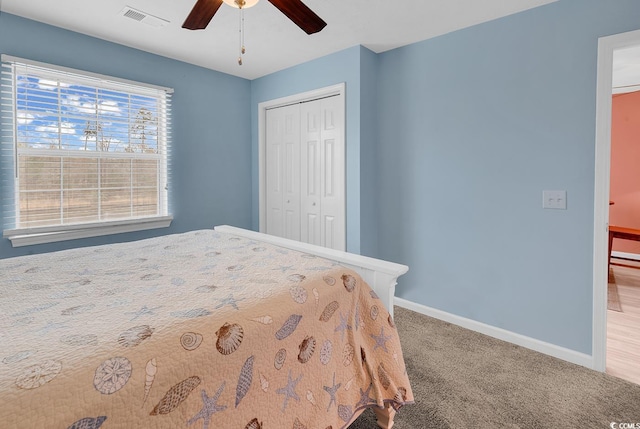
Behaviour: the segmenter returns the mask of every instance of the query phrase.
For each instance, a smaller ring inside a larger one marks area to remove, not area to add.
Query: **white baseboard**
[[[612,251],[611,255],[612,257],[625,259],[634,260],[640,261],[640,254],[622,252],[616,251]]]
[[[396,305],[440,320],[508,342],[545,354],[579,365],[592,369],[594,368],[594,361],[593,356],[582,353],[535,339],[503,329],[469,319],[396,297],[394,301]]]

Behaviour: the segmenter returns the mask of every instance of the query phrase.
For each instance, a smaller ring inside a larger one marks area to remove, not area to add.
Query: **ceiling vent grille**
[[[143,21],[143,20],[146,16],[146,15],[135,10],[131,9],[127,9],[125,13],[124,14],[125,17],[131,18],[138,21]]]
[[[127,6],[120,11],[119,15],[132,19],[136,21],[141,22],[154,27],[163,27],[170,22],[168,21],[154,16]]]

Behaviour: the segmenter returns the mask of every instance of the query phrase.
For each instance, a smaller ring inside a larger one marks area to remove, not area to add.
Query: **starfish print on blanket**
[[[202,418],[204,422],[203,429],[208,429],[210,421],[212,415],[218,412],[224,411],[227,407],[226,405],[218,405],[217,402],[221,394],[224,389],[226,382],[223,382],[214,396],[210,398],[204,389],[202,390],[201,394],[203,402],[203,406],[201,410],[186,423],[190,426],[198,420]]]
[[[300,398],[295,391],[295,389],[298,383],[302,378],[304,374],[300,374],[300,376],[294,380],[292,378],[292,373],[291,369],[289,369],[287,386],[277,389],[275,393],[285,395],[284,401],[282,409],[283,413],[285,411],[288,404],[288,400],[291,398],[299,402]]]
[[[375,399],[370,397],[369,395],[373,385],[371,382],[370,384],[366,391],[363,391],[361,387],[360,390],[360,395],[361,395],[360,399],[356,405],[355,406],[356,410],[362,407],[365,407],[370,404],[376,402]]]
[[[155,311],[162,307],[163,306],[158,306],[153,308],[149,308],[145,305],[137,311],[124,313],[126,314],[124,315],[129,315],[134,316],[129,321],[133,321],[141,317],[148,315],[156,315]]]
[[[47,322],[47,324],[43,326],[39,329],[35,332],[37,332],[42,335],[45,335],[50,333],[50,332],[59,330],[68,327],[67,322]]]
[[[375,334],[370,334],[370,337],[374,339],[376,344],[375,345],[373,351],[380,347],[383,348],[388,354],[388,350],[386,346],[386,342],[393,337],[391,336],[384,336],[384,327],[381,327],[381,331],[379,336],[373,335]]]
[[[336,327],[334,332],[341,332],[341,341],[345,342],[344,341],[344,333],[348,330],[352,330],[352,326],[348,324],[348,317],[349,313],[347,311],[347,316],[344,316],[342,312],[340,312],[340,324]]]
[[[273,269],[274,271],[279,270],[283,273],[285,273],[288,271],[293,269],[294,267],[293,265],[285,266],[283,265],[278,268],[275,268]]]
[[[335,380],[335,373],[334,371],[332,385],[331,387],[327,386],[323,386],[323,388],[330,396],[330,401],[327,410],[328,412],[332,404],[336,404],[336,393],[341,386],[341,382],[336,385]]]
[[[215,309],[219,309],[225,306],[225,305],[229,305],[233,307],[235,310],[239,310],[237,303],[244,300],[244,298],[236,299],[234,298],[233,294],[229,294],[226,298],[217,300],[220,302],[215,308]]]

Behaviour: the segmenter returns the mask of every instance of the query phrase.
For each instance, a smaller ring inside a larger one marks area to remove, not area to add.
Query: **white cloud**
[[[121,111],[120,107],[119,107],[117,102],[113,101],[102,101],[99,106],[99,110],[101,114],[105,114],[120,115]]]
[[[29,125],[35,118],[35,116],[26,112],[18,111],[16,115],[16,120],[19,126],[20,125]]]
[[[78,99],[71,99],[65,104],[72,106],[76,108],[78,112],[85,114],[93,115],[97,112],[99,115],[103,115],[120,116],[122,111],[117,102],[113,101],[102,101],[97,104],[95,103],[80,103]]]
[[[62,101],[63,104],[73,106],[79,106],[80,104],[80,97],[77,95],[72,94],[68,94]]]
[[[37,83],[39,89],[52,90],[53,90],[59,87],[63,88],[67,88],[71,85],[70,84],[62,82],[52,80],[44,79],[39,79]]]
[[[95,114],[96,110],[96,105],[93,103],[86,103],[80,104],[79,102],[76,106],[78,111],[85,114]]]
[[[50,149],[50,145],[42,144],[32,144],[30,147],[34,149]],[[50,143],[55,144],[58,142],[53,141]]]
[[[56,123],[50,123],[45,125],[37,126],[35,129],[37,132],[55,134],[66,134],[71,135],[75,134],[75,125],[72,123],[64,122],[60,124]]]

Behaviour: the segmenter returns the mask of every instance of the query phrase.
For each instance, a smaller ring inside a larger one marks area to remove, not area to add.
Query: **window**
[[[168,226],[172,220],[168,210],[168,158],[170,138],[170,96],[172,90],[33,62],[2,55],[2,139],[0,143],[3,173],[10,173],[13,192],[3,189],[0,193],[4,201],[4,236],[10,238],[14,246]]]

